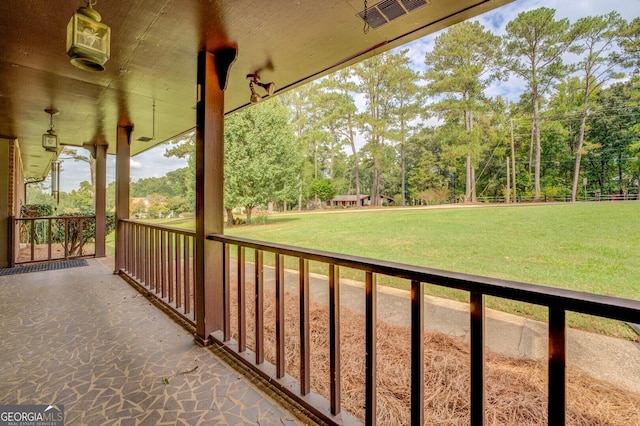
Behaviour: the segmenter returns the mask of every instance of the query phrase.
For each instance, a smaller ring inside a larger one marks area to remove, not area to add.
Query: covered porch
[[[60,110],[55,126],[64,144],[87,148],[96,162],[95,237],[93,257],[105,257],[107,154],[116,155],[116,259],[108,269],[92,258],[85,267],[0,277],[0,304],[2,308],[2,404],[26,403],[65,404],[69,424],[208,424],[296,424],[296,403],[305,407],[313,421],[335,424],[358,422],[343,406],[342,369],[350,355],[341,345],[340,267],[356,270],[362,276],[365,321],[360,333],[364,336],[361,418],[368,424],[382,423],[377,405],[378,276],[410,281],[411,295],[403,309],[410,311],[408,404],[411,424],[425,423],[425,328],[424,288],[427,283],[468,291],[469,354],[465,360],[470,374],[465,402],[470,424],[483,425],[486,419],[485,344],[485,296],[497,296],[548,307],[548,386],[540,396],[548,424],[563,425],[567,417],[565,312],[572,311],[626,321],[638,320],[640,304],[635,301],[578,293],[361,258],[225,237],[223,225],[224,116],[250,106],[250,82],[276,82],[274,96],[339,69],[509,2],[509,0],[419,1],[385,1],[371,6],[359,1],[306,2],[237,1],[233,2],[114,0],[96,5],[113,32],[111,56],[103,73],[89,73],[69,65],[64,46],[66,23],[76,9],[63,0],[51,0],[34,7],[32,1],[0,2],[0,170],[9,170],[0,176],[0,268],[12,265],[16,248],[14,219],[25,202],[25,183],[45,178],[63,145],[43,151],[40,139],[49,119],[43,110]],[[190,232],[152,226],[130,219],[130,156],[196,127],[196,231]],[[326,396],[320,396],[311,385],[309,275],[311,262],[320,263],[327,277],[326,348],[330,374]],[[264,305],[266,281],[272,291],[274,356],[265,360]],[[285,305],[285,271],[293,270],[299,287],[295,303]],[[286,343],[294,343],[298,365],[294,378],[287,369]],[[265,257],[273,259],[269,280],[265,281]],[[292,398],[291,410],[279,404],[280,398]],[[152,300],[163,305],[168,316],[150,305]],[[297,320],[284,320],[294,304]],[[371,30],[362,31],[366,16]]]
[[[75,268],[0,276],[0,320],[2,324],[2,350],[0,354],[0,404],[48,404],[53,401],[64,406],[66,424],[100,425],[105,424],[140,425],[249,424],[272,425],[294,425],[303,423],[290,411],[291,406],[284,406],[246,370],[232,368],[227,357],[196,345],[192,334],[155,306],[139,292],[127,285],[104,264],[94,258]]]

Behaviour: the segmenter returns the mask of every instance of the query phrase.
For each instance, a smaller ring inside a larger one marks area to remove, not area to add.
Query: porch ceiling
[[[103,138],[110,143],[108,153],[115,153],[115,136],[117,124],[134,124],[131,151],[134,155],[193,127],[195,122],[197,52],[202,49],[212,50],[231,44],[238,45],[238,56],[229,76],[225,104],[227,114],[248,105],[249,93],[246,75],[259,70],[263,81],[274,81],[280,93],[348,65],[507,3],[513,0],[432,0],[430,4],[364,34],[363,23],[356,15],[363,10],[363,0],[303,1],[241,0],[229,1],[173,0],[102,0],[95,7],[112,30],[111,55],[104,72],[92,73],[80,70],[71,65],[65,51],[67,21],[84,0],[10,0],[0,2],[0,137],[19,139],[26,179],[44,177],[48,172],[51,155],[41,148],[41,135],[48,127],[48,116],[43,109],[53,107],[61,112],[53,121],[62,144],[77,146]],[[156,102],[155,141],[138,142],[140,136],[153,137],[152,105]]]

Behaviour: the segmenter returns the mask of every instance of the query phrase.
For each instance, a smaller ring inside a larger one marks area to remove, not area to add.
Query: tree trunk
[[[467,137],[468,150],[467,154],[466,163],[466,175],[465,202],[471,201],[471,202],[475,201],[475,196],[474,179],[473,172],[471,155],[470,150],[471,150],[470,143],[470,136],[473,126],[472,111],[465,109],[464,114],[465,129]],[[468,99],[466,92],[463,96],[465,103]]]
[[[510,120],[511,136],[511,151],[512,173],[512,183],[513,203],[517,202],[517,197],[516,174],[515,151],[515,145],[513,133],[513,122],[514,121]]]
[[[299,180],[299,184],[298,203],[298,211],[301,212],[302,210],[303,193],[302,186],[302,178],[299,174],[298,178]]]
[[[535,152],[535,160],[534,183],[534,200],[537,201],[540,199],[541,191],[540,182],[541,164],[541,142],[540,138],[539,117],[539,103],[537,93],[534,93],[533,108],[533,124],[535,139],[535,143],[536,147]]]
[[[370,205],[375,206],[379,206],[379,175],[380,175],[378,162],[374,160],[374,172],[372,188],[371,195],[371,200]]]
[[[476,169],[472,166],[470,170],[471,176],[471,202],[477,202],[476,189],[475,170]]]
[[[401,144],[401,205],[404,206],[406,205],[405,196],[405,173],[406,175],[405,166],[405,157],[404,140]]]
[[[353,134],[353,130],[350,125],[350,141],[353,154],[354,161],[353,170],[356,189],[356,207],[360,207],[360,199],[361,191],[360,187],[359,166],[359,162],[357,150],[355,143],[355,138]]]
[[[578,145],[576,151],[576,155],[572,186],[571,198],[571,202],[575,202],[577,197],[578,185],[580,170],[582,150],[584,142],[584,137],[586,122],[586,118],[587,112],[586,105],[582,112],[581,117],[581,122],[579,134]]]
[[[531,130],[530,141],[529,157],[528,170],[529,176],[532,172],[534,147],[535,135],[534,127],[532,126]]]
[[[88,157],[88,161],[90,168],[91,180],[92,194],[95,201],[96,193],[96,160],[93,156],[89,155]]]
[[[249,225],[251,224],[252,212],[252,210],[253,206],[245,206],[246,216],[246,224]]]
[[[226,208],[227,218],[226,225],[229,227],[233,226],[233,209],[231,208]]]
[[[464,202],[468,202],[471,201],[472,184],[471,167],[471,156],[468,154],[466,158],[466,180],[465,191]]]

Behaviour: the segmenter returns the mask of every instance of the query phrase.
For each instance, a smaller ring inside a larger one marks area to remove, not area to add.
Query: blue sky
[[[506,24],[523,11],[544,7],[556,9],[556,18],[567,18],[572,22],[584,16],[602,15],[614,11],[619,12],[624,19],[631,20],[640,16],[640,0],[566,0],[562,1],[554,0],[519,0],[476,18],[483,26],[498,35],[504,34]],[[146,177],[159,177],[164,175],[169,171],[186,166],[186,162],[180,159],[164,157],[166,146],[159,146],[131,159],[131,176],[134,181]],[[63,170],[61,174],[61,190],[67,192],[78,187],[81,180],[89,180],[88,164],[68,160],[63,162]],[[437,33],[407,44],[412,62],[417,69],[423,69],[425,53],[432,49]],[[522,82],[515,78],[495,84],[486,93],[491,96],[500,95],[511,100],[517,100],[524,88]],[[115,157],[110,155],[108,159],[107,176],[108,183],[113,181],[115,176]]]

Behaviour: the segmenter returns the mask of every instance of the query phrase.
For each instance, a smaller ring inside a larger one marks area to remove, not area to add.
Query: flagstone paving
[[[304,423],[255,385],[246,377],[223,362],[211,350],[196,346],[192,336],[141,295],[97,261],[90,259],[88,267],[22,274],[0,277],[0,405],[17,404],[63,404],[67,425],[190,425],[209,424],[232,425],[294,425]]]

